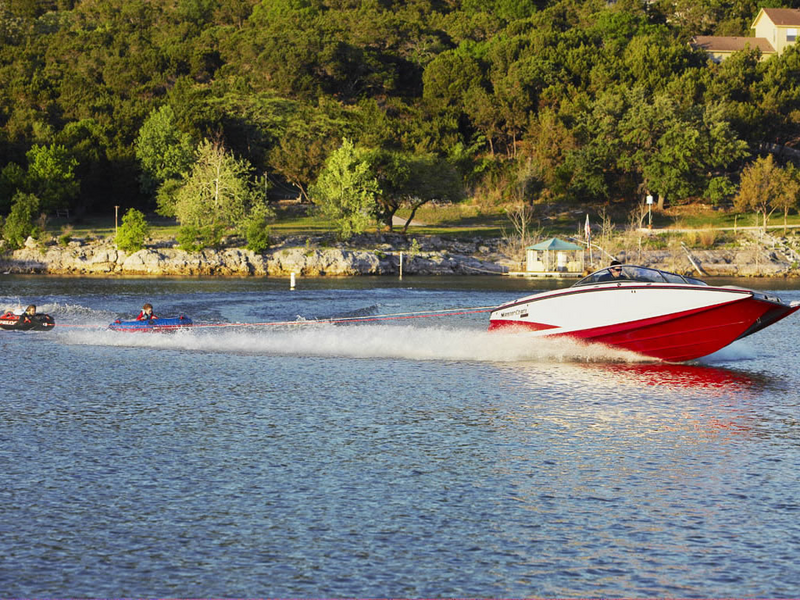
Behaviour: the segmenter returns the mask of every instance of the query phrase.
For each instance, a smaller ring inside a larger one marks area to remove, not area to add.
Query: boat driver
[[[598,281],[611,281],[624,280],[629,278],[622,272],[622,266],[620,262],[616,260],[611,261],[609,269],[604,274],[599,277]]]
[[[153,308],[151,304],[145,303],[140,314],[136,318],[137,321],[154,319],[158,318],[153,314]]]

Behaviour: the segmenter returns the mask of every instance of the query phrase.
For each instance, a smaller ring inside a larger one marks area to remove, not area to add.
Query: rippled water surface
[[[488,334],[486,308],[553,284],[490,278],[300,280],[293,292],[284,280],[85,280],[4,276],[0,281],[0,305],[34,302],[57,319],[56,330],[44,333],[0,332],[5,366],[0,384],[0,597],[335,597],[560,596],[783,597],[800,595],[800,367],[800,319],[796,315],[697,364],[667,365],[644,362],[632,355],[564,341],[531,341],[523,335]],[[112,333],[104,328],[112,319],[133,317],[146,300],[163,316],[188,315],[204,327],[172,335]],[[374,317],[353,325],[271,323],[332,318]],[[765,283],[785,298],[800,300],[800,290]],[[440,318],[407,314],[461,308]]]

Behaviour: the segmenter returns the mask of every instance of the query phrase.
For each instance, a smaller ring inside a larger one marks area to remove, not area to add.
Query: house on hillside
[[[704,36],[695,36],[692,40],[691,45],[693,48],[705,50],[710,56],[713,61],[718,63],[729,57],[734,53],[749,48],[761,50],[762,56],[761,61],[777,53],[769,42],[764,38],[742,37]]]
[[[793,44],[797,41],[798,29],[800,29],[800,10],[796,9],[776,8],[761,8],[751,27],[755,32],[755,37],[765,39],[770,43],[777,53],[781,54],[786,47]]]
[[[697,36],[692,39],[691,44],[693,48],[705,50],[715,62],[720,62],[735,52],[743,50],[748,47],[761,50],[763,60],[777,54],[781,54],[786,47],[795,43],[800,27],[800,9],[770,8],[761,8],[750,28],[754,30],[754,37]]]

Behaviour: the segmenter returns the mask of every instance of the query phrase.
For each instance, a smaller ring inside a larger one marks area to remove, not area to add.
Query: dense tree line
[[[0,215],[9,215],[17,197],[47,213],[66,207],[75,214],[109,211],[115,204],[175,215],[187,226],[198,227],[211,206],[224,207],[213,226],[251,226],[269,216],[265,195],[322,193],[323,205],[337,168],[350,163],[368,183],[366,211],[388,226],[398,207],[479,194],[541,202],[574,202],[583,205],[640,201],[648,192],[674,203],[700,197],[717,202],[734,198],[742,169],[757,157],[762,143],[794,146],[800,139],[800,52],[796,46],[764,62],[757,51],[744,51],[717,65],[687,44],[694,34],[745,35],[761,4],[746,0],[617,0],[297,0],[0,0]],[[224,166],[231,177],[224,191],[207,189],[203,174]],[[795,7],[800,1],[787,0],[769,6]]]

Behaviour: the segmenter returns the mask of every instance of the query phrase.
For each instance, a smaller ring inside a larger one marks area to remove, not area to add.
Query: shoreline
[[[35,274],[69,276],[149,276],[289,277],[293,274],[305,277],[398,276],[401,266],[404,275],[501,275],[520,270],[520,262],[507,255],[503,239],[446,240],[436,236],[416,236],[412,244],[401,234],[364,234],[346,243],[331,243],[328,239],[293,236],[277,241],[267,252],[257,253],[238,247],[186,252],[171,241],[152,241],[143,249],[130,254],[119,250],[108,240],[74,240],[63,246],[52,243],[43,245],[29,237],[22,249],[0,254],[0,272],[7,274]],[[682,274],[703,277],[800,277],[800,259],[790,247],[771,241],[771,247],[763,243],[751,243],[736,247],[705,249],[672,248],[659,250],[620,250],[615,254],[620,260]],[[594,263],[598,269],[609,261]]]

